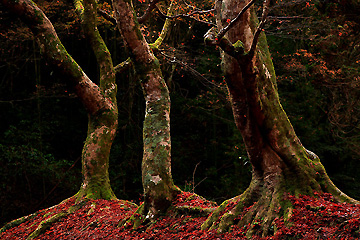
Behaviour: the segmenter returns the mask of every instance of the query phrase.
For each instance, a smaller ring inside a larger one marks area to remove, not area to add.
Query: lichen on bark
[[[154,55],[141,33],[137,19],[131,1],[118,0],[114,0],[113,3],[117,25],[129,50],[130,57],[137,75],[140,80],[146,104],[144,124],[143,125],[143,145],[142,178],[144,194],[144,204],[139,211],[148,218],[155,218],[160,215],[165,213],[175,196],[180,191],[173,183],[171,172],[171,147],[170,124],[170,99],[168,89],[162,75],[159,62]],[[162,43],[158,40],[157,44]]]

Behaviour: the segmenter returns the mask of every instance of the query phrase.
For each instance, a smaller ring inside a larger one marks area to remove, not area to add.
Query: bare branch
[[[189,65],[189,64],[185,62],[180,60],[174,56],[170,56],[165,53],[164,51],[160,50],[159,53],[166,58],[165,59],[165,60],[172,64],[178,64],[186,69],[201,82],[204,86],[212,85],[218,87],[220,87],[219,86],[208,79],[196,70],[190,66]]]
[[[150,1],[150,2],[147,9],[146,10],[144,14],[140,17],[138,17],[138,21],[140,24],[146,22],[150,16],[150,15],[152,11],[152,10],[157,9],[158,9],[156,5],[160,0],[152,0],[154,1]]]
[[[98,14],[113,24],[116,24],[116,19],[109,14],[105,11],[101,9],[97,9]]]
[[[181,18],[185,18],[187,17],[195,20],[199,22],[215,26],[215,24],[214,23],[201,20],[197,19],[192,16],[196,15],[200,15],[210,13],[215,11],[215,9],[205,10],[196,10],[187,14],[179,14],[171,16],[169,16],[165,14],[156,6],[155,6],[157,10],[162,17],[170,19]]]
[[[296,16],[267,16],[267,19],[270,19],[276,21],[290,20],[293,19],[309,19],[312,17]],[[261,18],[260,16],[259,19]]]
[[[185,0],[181,1],[188,7],[193,9],[202,10],[200,9],[195,6],[188,4]]]
[[[117,73],[121,73],[126,70],[130,68],[132,66],[132,62],[130,58],[128,58],[128,59],[114,67],[115,72]]]
[[[270,0],[264,0],[263,7],[263,11],[260,23],[259,24],[254,35],[251,47],[249,51],[249,55],[252,56],[255,52],[257,43],[260,35],[263,30],[264,24],[265,26],[267,16],[269,12],[269,10]]]
[[[160,34],[156,41],[154,43],[150,44],[150,46],[154,51],[154,49],[158,49],[162,43],[168,33],[170,29],[172,19],[168,18],[166,19]],[[174,1],[176,0],[172,0],[168,9],[167,15],[173,15],[175,11],[175,6]]]
[[[216,38],[219,40],[224,37],[225,34],[239,21],[242,16],[256,1],[257,0],[251,0],[239,13],[233,20],[231,20],[229,24],[223,28],[221,30],[218,34]]]

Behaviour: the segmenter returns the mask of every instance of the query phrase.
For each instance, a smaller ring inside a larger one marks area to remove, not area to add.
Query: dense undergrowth
[[[201,224],[206,220],[207,216],[194,215],[194,211],[184,211],[184,206],[190,206],[196,208],[211,208],[215,205],[193,193],[184,192],[177,197],[174,203],[175,208],[170,210],[170,214],[159,219],[155,222],[146,222],[137,229],[118,227],[120,223],[132,215],[137,207],[134,203],[116,200],[109,201],[105,200],[85,200],[79,209],[50,225],[37,239],[245,239],[245,232],[251,226],[233,226],[230,232],[219,234],[214,230],[208,231],[200,230]],[[360,206],[344,203],[336,203],[330,194],[315,193],[313,197],[300,195],[299,197],[289,196],[288,198],[294,206],[290,219],[285,223],[283,218],[275,219],[275,235],[263,238],[254,235],[253,239],[360,239]],[[38,211],[21,224],[10,228],[1,230],[0,239],[26,239],[37,227],[39,223],[61,212],[66,212],[75,202],[75,198],[71,198],[52,208]],[[174,211],[181,206],[182,211]]]

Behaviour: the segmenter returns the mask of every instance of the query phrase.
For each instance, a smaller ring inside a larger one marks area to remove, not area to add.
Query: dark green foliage
[[[61,115],[59,109],[53,107],[52,109],[47,111],[43,108],[44,113],[41,119],[41,125],[38,121],[37,111],[26,111],[26,109],[30,110],[30,104],[14,104],[12,110],[13,115],[11,125],[1,134],[0,147],[0,160],[1,164],[0,175],[0,188],[1,196],[0,203],[2,223],[16,217],[31,213],[40,207],[50,206],[60,201],[65,197],[69,197],[77,191],[81,182],[80,163],[77,159],[80,155],[82,142],[79,137],[83,134],[73,135],[77,130],[68,131],[66,126],[74,123],[66,119],[68,112],[67,110],[61,112],[67,115]],[[56,115],[49,116],[45,113],[51,113]],[[59,133],[58,129],[65,129]],[[58,104],[64,102],[59,100]]]

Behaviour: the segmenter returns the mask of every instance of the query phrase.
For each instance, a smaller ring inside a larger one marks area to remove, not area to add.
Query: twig
[[[115,73],[121,73],[126,70],[129,69],[129,68],[132,64],[132,62],[130,58],[128,58],[128,59],[114,67]]]
[[[138,21],[140,24],[143,23],[149,19],[147,18],[149,18],[152,11],[152,10],[157,9],[158,9],[156,5],[160,0],[153,0],[152,2],[151,0],[144,14],[140,17],[138,17]]]
[[[200,15],[210,13],[215,11],[215,9],[205,10],[196,10],[187,14],[179,14],[171,16],[169,16],[165,14],[156,6],[155,7],[159,13],[163,18],[168,18],[172,19],[179,18],[187,18],[185,17],[191,18],[199,22],[206,23],[204,24],[209,24],[215,26],[215,24],[211,22],[206,21],[194,18],[193,16],[196,15]]]
[[[101,16],[113,24],[116,24],[116,19],[109,14],[105,11],[101,9],[98,9],[97,11],[100,16]]]
[[[201,162],[201,161],[197,163],[194,169],[193,174],[193,179],[192,183],[193,187],[192,191],[194,194],[195,184],[195,173],[198,166]]]
[[[179,60],[175,57],[172,57],[166,54],[162,51],[160,49],[159,53],[164,56],[166,60],[172,63],[177,63],[182,66],[189,70],[191,70],[189,71],[200,79],[205,80],[203,81],[200,80],[200,81],[205,87],[206,85],[207,84],[203,82],[205,81],[213,85],[217,87],[218,87],[218,85],[210,81],[206,78],[200,73],[194,69],[184,62]]]

